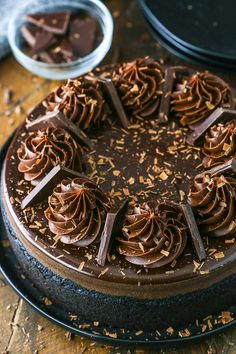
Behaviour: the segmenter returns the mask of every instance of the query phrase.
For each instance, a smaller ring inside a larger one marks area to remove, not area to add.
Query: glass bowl
[[[22,3],[22,5],[17,5],[17,9],[12,14],[8,26],[8,39],[13,53],[17,61],[28,70],[35,74],[49,79],[62,80],[79,76],[89,71],[98,65],[102,60],[111,47],[113,32],[113,19],[107,7],[100,0],[30,0]],[[100,26],[102,34],[102,41],[93,51],[86,56],[75,61],[67,63],[57,63],[50,64],[34,60],[22,51],[23,41],[20,29],[26,21],[26,15],[34,13],[47,12],[62,11],[69,10],[73,12],[83,10],[92,16],[96,18]]]

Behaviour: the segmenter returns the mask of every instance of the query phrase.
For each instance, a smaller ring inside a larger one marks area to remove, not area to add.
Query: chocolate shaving
[[[170,105],[171,93],[172,93],[177,76],[181,76],[182,77],[191,75],[194,71],[190,68],[182,66],[170,66],[172,67],[168,67],[165,71],[165,81],[163,87],[163,92],[160,104],[159,112],[158,117],[159,123],[166,123],[168,120],[168,116],[170,109]]]
[[[221,107],[217,107],[213,112],[208,118],[195,128],[192,134],[188,136],[186,140],[188,144],[192,145],[196,144],[200,142],[201,138],[203,138],[206,132],[212,125],[217,123],[219,121],[224,122],[229,121],[235,118],[236,116],[236,110],[225,109]]]
[[[212,169],[207,170],[202,173],[197,175],[196,178],[200,177],[206,174],[213,176],[225,173],[226,172],[231,172],[236,173],[236,159],[232,159],[222,164],[212,168]]]
[[[68,131],[74,138],[80,142],[82,141],[83,143],[91,149],[93,148],[93,144],[92,142],[86,134],[76,125],[71,121],[65,117],[65,115],[58,110],[57,110],[50,112],[32,121],[27,124],[26,125],[27,130],[32,131],[39,129],[42,129],[46,127],[62,128]]]
[[[43,201],[49,196],[53,188],[64,178],[74,178],[79,177],[84,179],[88,178],[84,175],[73,170],[72,170],[60,165],[58,165],[53,168],[26,197],[22,200],[21,204],[21,208],[24,209],[28,207]]]
[[[101,236],[101,240],[97,258],[97,261],[99,265],[104,266],[106,262],[107,256],[107,254],[112,245],[112,241],[113,241],[116,234],[120,231],[121,221],[126,211],[126,208],[128,204],[128,199],[126,199],[121,205],[113,207],[110,210],[107,214],[105,223],[103,231]]]
[[[188,226],[192,240],[194,248],[199,260],[201,261],[205,259],[207,257],[205,249],[198,229],[194,215],[191,206],[187,204],[181,204],[181,206],[185,219],[186,222]]]

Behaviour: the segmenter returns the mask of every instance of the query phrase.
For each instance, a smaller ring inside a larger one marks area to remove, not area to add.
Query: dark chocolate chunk
[[[106,262],[107,256],[108,253],[112,245],[112,243],[115,237],[121,230],[120,231],[121,226],[121,222],[123,218],[127,208],[128,204],[128,199],[126,199],[121,205],[111,208],[107,214],[105,223],[103,231],[101,237],[100,245],[97,258],[97,261],[99,265],[104,266]]]
[[[34,205],[38,203],[46,200],[46,199],[51,193],[54,187],[64,178],[73,178],[80,177],[80,178],[87,179],[88,178],[84,175],[60,165],[58,165],[52,168],[52,169],[39,183],[22,201],[21,204],[21,208],[24,209],[27,207]]]
[[[43,29],[48,32],[62,35],[66,33],[71,15],[69,11],[63,11],[65,12],[45,13],[33,14],[27,15],[27,20],[38,27]]]
[[[71,21],[69,28],[69,38],[75,53],[78,57],[83,57],[87,55],[92,51],[94,47],[94,43],[96,35],[97,27],[97,22],[94,18],[90,17],[87,17],[83,19],[79,18],[76,18]]]
[[[51,64],[56,63],[62,63],[64,61],[63,58],[63,54],[62,56],[61,52],[56,52],[53,50],[47,50],[49,51],[45,51],[38,53],[38,60]]]
[[[34,26],[26,26],[26,25],[22,27],[21,30],[22,35],[26,42],[32,47],[34,47],[36,43],[36,34],[40,31]]]
[[[233,159],[214,167],[210,169],[205,171],[202,173],[197,175],[196,177],[199,177],[203,175],[208,174],[212,176],[213,176],[226,173],[227,172],[229,172],[236,173],[236,159]]]
[[[94,80],[98,81],[106,99],[106,100],[111,108],[113,109],[115,114],[116,114],[124,128],[127,129],[129,125],[129,121],[126,114],[124,109],[117,91],[115,86],[111,79],[107,78],[104,78],[96,76],[88,76],[90,75],[86,76],[86,79],[94,81]]]
[[[64,38],[60,44],[60,50],[63,55],[64,56],[66,60],[73,60],[74,58],[73,48],[72,48],[71,44],[67,38]]]
[[[158,118],[160,123],[165,123],[168,121],[168,117],[170,110],[170,106],[171,94],[174,88],[174,85],[176,81],[180,81],[181,82],[184,77],[187,77],[191,75],[194,71],[190,68],[182,66],[174,66],[167,68],[165,71],[165,81],[163,87],[163,92],[160,104]]]
[[[94,147],[92,142],[86,134],[75,124],[64,116],[65,115],[58,110],[56,110],[39,117],[36,119],[26,124],[26,128],[30,131],[33,131],[38,129],[42,129],[49,126],[51,127],[58,128],[62,128],[68,131],[77,141],[82,142],[87,146],[90,148]]]
[[[235,118],[236,116],[236,110],[225,109],[221,107],[217,107],[209,117],[194,129],[193,133],[188,136],[187,139],[187,143],[193,145],[199,143],[204,136],[208,129],[213,125],[219,122],[219,121],[224,122],[229,121]]]
[[[205,249],[198,229],[194,215],[191,206],[187,204],[181,204],[181,208],[182,208],[186,223],[187,223],[190,233],[193,245],[199,260],[200,261],[204,260],[207,257]]]
[[[32,52],[35,54],[41,51],[44,51],[54,44],[56,40],[53,35],[54,34],[44,31],[39,31],[41,32],[37,32],[35,38],[35,44],[33,45]]]

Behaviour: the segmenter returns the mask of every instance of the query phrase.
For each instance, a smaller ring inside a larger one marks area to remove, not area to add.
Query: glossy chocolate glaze
[[[96,147],[93,151],[88,151],[85,157],[87,172],[101,188],[116,200],[129,196],[136,202],[165,198],[178,202],[186,197],[191,181],[196,174],[202,172],[201,159],[199,148],[189,147],[185,143],[187,128],[180,128],[173,119],[165,126],[159,126],[153,121],[137,121],[126,131],[121,128],[118,122],[111,118],[106,126],[102,126],[96,131],[90,132]],[[231,265],[236,259],[234,240],[217,240],[213,238],[204,238],[203,241],[208,254],[206,261],[200,264],[195,254],[189,237],[187,246],[182,256],[179,257],[175,266],[166,266],[159,269],[146,269],[131,264],[126,261],[114,251],[110,256],[110,261],[106,263],[104,267],[98,265],[96,259],[99,245],[93,245],[83,248],[63,244],[59,242],[56,245],[50,232],[43,212],[47,206],[47,201],[23,212],[20,207],[20,202],[32,187],[28,182],[24,181],[23,176],[17,169],[18,162],[16,152],[22,139],[27,135],[24,123],[18,130],[8,151],[2,178],[4,198],[7,209],[16,223],[16,233],[20,231],[33,247],[42,251],[42,260],[49,258],[57,264],[70,268],[79,274],[114,283],[141,285],[174,283],[183,280],[195,278],[206,279],[209,273],[213,272],[217,275],[223,272],[222,267]],[[219,252],[223,252],[223,258],[215,257]],[[149,178],[149,184],[142,183]]]

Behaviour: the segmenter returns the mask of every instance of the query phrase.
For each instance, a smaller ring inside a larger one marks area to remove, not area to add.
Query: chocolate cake
[[[183,325],[230,308],[236,300],[236,250],[235,246],[236,218],[235,200],[236,182],[235,111],[232,91],[228,84],[214,74],[195,72],[186,67],[166,68],[156,60],[146,57],[111,67],[102,67],[87,75],[65,83],[47,96],[29,115],[16,132],[5,157],[1,181],[1,206],[5,224],[13,250],[25,273],[50,301],[60,304],[70,313],[90,323],[96,322],[106,326],[128,330],[156,330]]]

